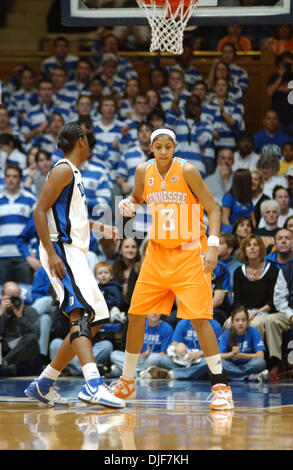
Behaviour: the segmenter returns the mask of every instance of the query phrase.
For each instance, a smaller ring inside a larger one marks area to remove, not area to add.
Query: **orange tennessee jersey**
[[[152,225],[149,238],[167,248],[173,248],[187,243],[193,240],[199,240],[201,236],[207,230],[203,220],[203,208],[199,200],[193,195],[186,182],[183,175],[183,167],[187,160],[175,157],[169,170],[164,179],[164,181],[159,172],[154,158],[147,163],[143,197],[149,206],[152,216]]]

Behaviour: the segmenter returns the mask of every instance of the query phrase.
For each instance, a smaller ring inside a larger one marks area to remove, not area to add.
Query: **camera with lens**
[[[20,297],[16,296],[11,296],[10,299],[11,304],[15,307],[17,308],[21,305],[22,301]]]

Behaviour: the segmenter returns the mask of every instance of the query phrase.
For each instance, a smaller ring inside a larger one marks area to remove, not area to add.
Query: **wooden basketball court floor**
[[[127,407],[121,410],[108,409],[96,406],[88,406],[77,400],[77,395],[83,383],[83,378],[60,378],[57,383],[61,394],[72,401],[72,406],[68,408],[49,408],[25,397],[23,391],[32,378],[0,379],[0,450],[72,450],[129,451],[176,451],[179,456],[190,450],[293,450],[293,381],[281,381],[277,383],[231,383],[235,402],[235,411],[214,413],[210,412],[207,398],[210,392],[209,381],[137,380],[137,399],[127,402]],[[115,453],[109,453],[112,459]],[[128,455],[124,451],[121,455]]]

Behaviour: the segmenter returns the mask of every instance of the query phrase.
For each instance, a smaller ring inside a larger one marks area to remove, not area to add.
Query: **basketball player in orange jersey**
[[[121,215],[131,218],[144,199],[149,205],[153,220],[147,252],[133,294],[129,311],[129,323],[126,344],[125,360],[122,375],[119,380],[111,385],[114,393],[118,398],[129,399],[136,397],[134,376],[138,358],[144,342],[145,322],[146,314],[152,312],[169,315],[176,296],[179,300],[177,314],[178,318],[189,319],[196,331],[209,368],[212,390],[211,410],[234,408],[231,389],[227,384],[218,347],[217,340],[209,320],[213,318],[211,275],[217,265],[217,257],[219,242],[220,213],[212,195],[195,167],[184,160],[173,156],[176,145],[176,134],[170,129],[162,128],[154,131],[151,135],[151,149],[155,158],[139,165],[136,170],[134,187],[131,195],[119,203]],[[203,220],[204,209],[209,219],[209,239],[205,234],[206,227]]]

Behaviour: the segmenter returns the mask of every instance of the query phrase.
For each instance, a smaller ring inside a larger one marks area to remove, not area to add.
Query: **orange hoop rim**
[[[192,0],[143,0],[143,3],[145,3],[145,5],[149,5],[151,6],[154,4],[159,7],[163,7],[167,5],[165,4],[169,4],[171,6],[172,10],[177,8],[180,4],[184,4],[184,7],[188,7],[190,5],[191,1]],[[196,4],[198,0],[197,0],[193,3]]]

